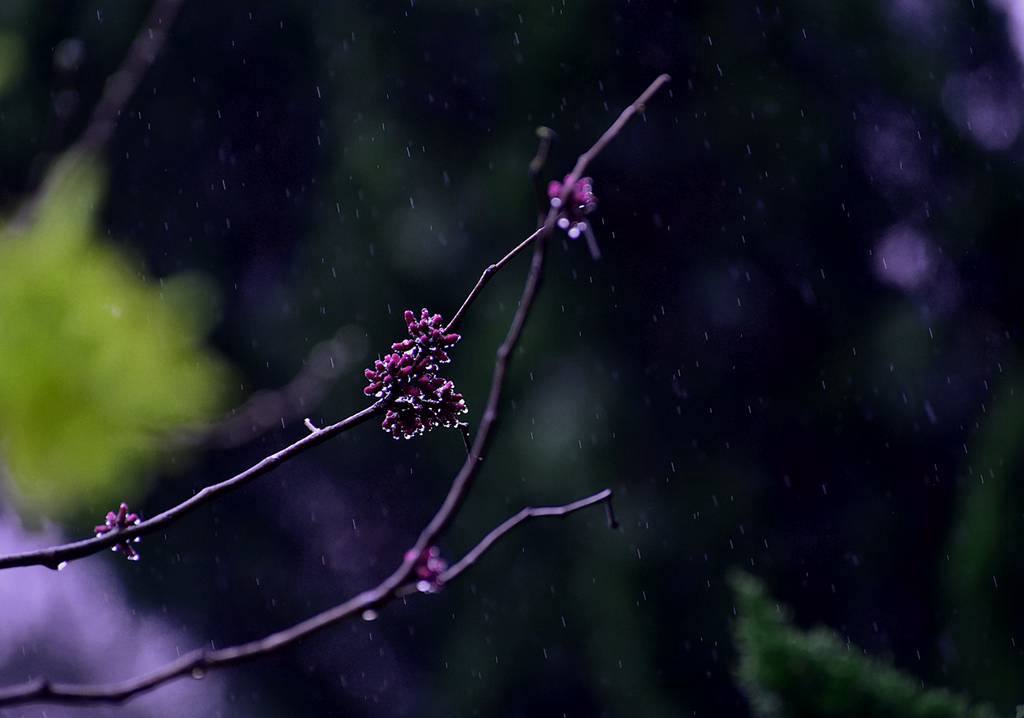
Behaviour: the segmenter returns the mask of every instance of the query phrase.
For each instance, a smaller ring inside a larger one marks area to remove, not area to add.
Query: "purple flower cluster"
[[[550,199],[551,207],[561,212],[557,220],[557,226],[566,232],[570,238],[576,239],[585,234],[591,237],[591,229],[585,218],[597,209],[598,202],[593,190],[592,178],[588,177],[580,178],[574,183],[563,207],[562,200],[562,195],[565,186],[564,182],[569,180],[568,175],[563,182],[553,181],[549,183],[547,192]]]
[[[414,548],[405,553],[405,561],[415,561],[414,573],[418,577],[417,590],[423,593],[432,593],[441,589],[440,576],[448,567],[448,563],[440,556],[440,549],[436,546],[431,546],[417,556]]]
[[[364,394],[389,401],[382,425],[383,429],[395,438],[411,438],[440,426],[448,428],[466,425],[459,417],[468,411],[463,396],[455,390],[453,382],[438,375],[440,365],[450,363],[449,349],[462,338],[456,333],[446,333],[440,314],[431,315],[425,307],[418,318],[414,312],[407,310],[404,314],[409,337],[392,345],[392,352],[374,362],[374,367],[365,370],[364,374],[369,383],[364,389]]]
[[[136,513],[130,512],[127,504],[122,501],[117,512],[107,512],[104,524],[95,526],[95,536],[99,537],[111,532],[115,532],[141,523],[141,517]],[[136,561],[140,560],[140,555],[133,545],[141,541],[141,537],[136,537],[112,546],[112,551],[122,553],[129,561]]]

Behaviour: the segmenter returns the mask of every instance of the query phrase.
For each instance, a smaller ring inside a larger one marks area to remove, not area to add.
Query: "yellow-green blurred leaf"
[[[211,418],[220,407],[226,375],[225,367],[201,347],[207,321],[190,313],[202,305],[199,281],[178,278],[161,285],[144,279],[139,269],[97,236],[94,219],[105,179],[95,164],[83,156],[65,157],[53,171],[29,227],[0,230],[0,450],[22,510],[58,517],[81,511],[96,512],[141,493],[146,475],[164,454],[169,438],[186,427]]]

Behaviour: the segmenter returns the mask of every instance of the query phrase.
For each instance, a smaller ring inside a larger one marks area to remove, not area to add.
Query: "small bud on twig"
[[[584,218],[597,210],[598,202],[593,190],[593,180],[589,177],[582,177],[574,183],[565,200],[565,206],[563,206],[563,194],[565,190],[565,183],[571,178],[567,176],[563,182],[551,181],[548,185],[547,191],[551,207],[560,212],[555,225],[566,233],[569,238],[575,240],[582,236],[586,237],[590,252],[594,259],[599,259],[600,253],[591,226]]]
[[[404,557],[404,561],[415,561],[414,573],[419,579],[416,584],[417,590],[422,593],[433,593],[439,591],[441,587],[440,576],[448,569],[448,562],[441,558],[440,549],[436,546],[431,546],[418,556],[413,548],[407,551]]]
[[[141,523],[141,517],[136,513],[130,512],[127,504],[122,501],[117,512],[108,512],[104,524],[95,526],[95,535],[99,537],[111,532],[115,532]],[[141,557],[133,545],[142,541],[139,536],[111,546],[112,551],[122,553],[129,561],[138,561]]]

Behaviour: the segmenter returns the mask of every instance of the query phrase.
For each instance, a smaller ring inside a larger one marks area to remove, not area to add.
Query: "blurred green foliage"
[[[1019,474],[1024,456],[1024,405],[1016,391],[1022,376],[1018,368],[1010,372],[999,388],[989,414],[969,452],[968,474],[963,482],[957,522],[950,547],[947,579],[954,632],[960,654],[959,667],[965,684],[973,691],[1002,705],[1012,705],[1022,700],[1021,678],[1024,665],[1014,647],[1014,622],[1020,611],[1015,595],[1024,584],[1020,571],[1020,541],[1017,518],[1024,507],[1024,487],[1013,478]]]
[[[96,513],[121,500],[138,496],[146,470],[153,466],[174,433],[212,417],[221,405],[226,368],[201,348],[209,312],[202,312],[205,289],[195,277],[181,277],[155,285],[143,277],[130,260],[100,240],[95,231],[95,215],[106,180],[95,162],[85,156],[69,155],[56,164],[27,226],[12,222],[0,232],[0,433],[3,458],[20,507],[29,515],[42,514],[59,518],[82,512]]]
[[[917,680],[860,653],[858,649],[842,641],[831,630],[820,628],[805,632],[792,626],[788,612],[775,603],[758,580],[746,574],[737,574],[732,578],[739,614],[735,632],[740,652],[739,678],[758,715],[798,718],[851,716],[938,718],[972,716],[979,718],[996,715],[987,707],[971,708],[965,700],[945,690],[923,689]]]

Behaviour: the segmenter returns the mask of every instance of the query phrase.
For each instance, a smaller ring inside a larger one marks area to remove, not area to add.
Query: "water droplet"
[[[372,609],[368,609],[362,612],[362,619],[368,622],[376,620],[378,616],[378,612]]]
[[[64,570],[68,565],[68,561],[62,561],[57,565],[56,570],[60,571]]]
[[[205,677],[206,671],[200,667],[196,667],[191,670],[191,675],[193,679],[199,680]]]

